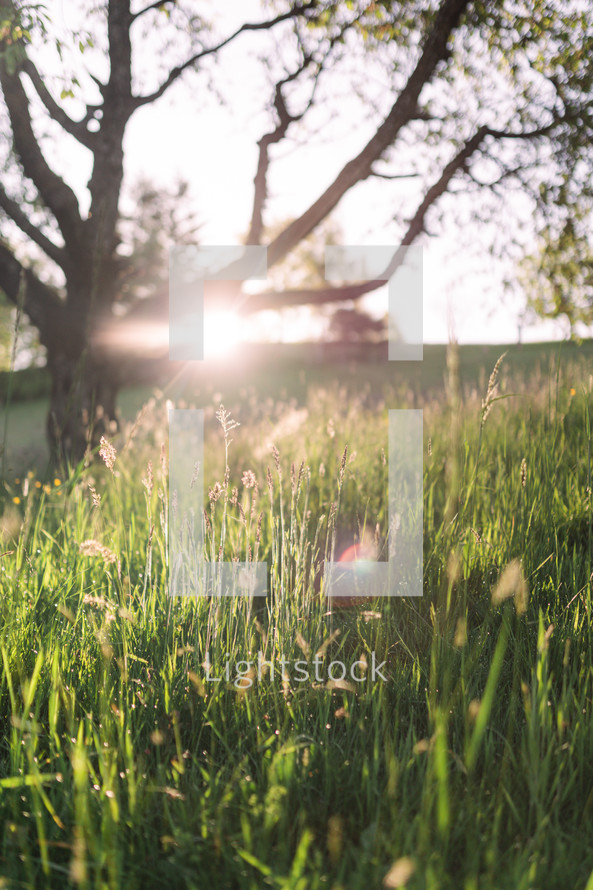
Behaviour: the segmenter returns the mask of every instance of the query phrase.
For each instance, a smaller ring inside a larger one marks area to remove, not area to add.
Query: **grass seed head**
[[[339,474],[339,479],[340,483],[342,482],[344,475],[346,465],[348,449],[348,445],[346,445],[341,459]]]
[[[209,487],[209,499],[211,503],[215,503],[220,497],[223,492],[223,486],[217,481],[213,487]]]
[[[115,447],[102,435],[100,442],[100,446],[99,453],[107,468],[113,472],[113,469],[117,455]]]
[[[92,556],[100,556],[104,561],[105,565],[115,563],[117,559],[116,554],[107,547],[103,545],[98,541],[93,539],[87,539],[79,544],[79,552],[81,555]]]
[[[261,534],[261,529],[263,516],[263,512],[260,512],[258,518],[256,532],[256,536],[255,538],[256,544],[260,544]]]
[[[415,865],[413,860],[408,857],[403,857],[395,861],[383,879],[382,886],[388,890],[392,890],[392,888],[402,888],[406,886],[413,875],[415,871]]]
[[[256,478],[254,472],[250,470],[243,471],[242,479],[242,483],[244,487],[249,489],[254,487],[256,484]]]
[[[497,605],[514,595],[515,607],[517,614],[524,614],[527,608],[528,598],[528,590],[527,583],[524,577],[521,563],[519,559],[513,559],[503,570],[497,583],[492,593],[492,604]]]
[[[280,461],[280,457],[278,449],[274,443],[272,446],[272,453],[277,472],[280,476],[281,474]]]
[[[152,461],[149,460],[147,466],[146,476],[142,479],[142,483],[146,489],[150,499],[153,489],[153,470]]]
[[[192,489],[199,477],[200,469],[200,462],[196,461],[193,472],[192,477],[190,481],[190,489]]]
[[[501,365],[507,353],[505,351],[498,359],[491,373],[488,384],[486,395],[482,403],[481,426],[483,427],[490,412],[493,404],[497,396],[498,390],[498,378]]]
[[[234,420],[231,416],[231,412],[225,410],[224,405],[221,403],[217,412],[216,413],[216,417],[222,427],[225,440],[231,442],[228,439],[229,433],[240,425],[240,423]]]

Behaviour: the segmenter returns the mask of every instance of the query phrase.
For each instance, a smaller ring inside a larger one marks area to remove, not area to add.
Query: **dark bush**
[[[17,371],[0,371],[0,405],[4,406],[9,398],[11,402],[29,401],[49,397],[50,389],[50,377],[46,368],[28,368]]]

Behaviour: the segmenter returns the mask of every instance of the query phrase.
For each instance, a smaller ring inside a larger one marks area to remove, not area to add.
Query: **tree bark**
[[[112,364],[108,365],[100,355],[94,355],[86,349],[78,355],[67,349],[60,349],[48,354],[48,369],[52,380],[49,410],[47,420],[47,430],[52,464],[56,466],[79,463],[91,449],[98,446],[103,435],[107,437],[113,436],[119,425],[116,404],[119,381],[113,371]]]

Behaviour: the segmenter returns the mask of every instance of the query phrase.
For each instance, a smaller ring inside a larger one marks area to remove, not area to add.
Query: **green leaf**
[[[271,868],[248,851],[240,849],[237,852],[247,863],[256,869],[266,877],[272,874]]]

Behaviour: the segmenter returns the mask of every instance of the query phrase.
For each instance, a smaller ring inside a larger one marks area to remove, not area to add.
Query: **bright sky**
[[[129,184],[146,175],[158,186],[168,186],[178,177],[188,180],[197,217],[204,223],[199,236],[202,244],[234,244],[240,239],[248,226],[257,156],[256,143],[268,125],[257,111],[262,95],[252,88],[260,65],[251,55],[256,42],[250,34],[222,57],[214,83],[228,95],[224,84],[233,84],[229,106],[220,108],[205,91],[205,82],[191,77],[176,86],[156,104],[140,110],[130,121],[126,139],[126,174]],[[494,265],[483,249],[472,252],[448,235],[427,242],[424,257],[424,342],[446,342],[452,333],[459,342],[516,342],[523,304],[521,296],[503,293],[504,269]],[[290,151],[281,148],[282,159],[270,181],[276,220],[296,215],[327,186],[342,164],[363,147],[372,131],[355,126],[357,109],[345,109],[343,98],[339,111],[348,111],[343,122],[313,154],[306,144]],[[393,244],[389,207],[396,192],[377,181],[363,184],[344,199],[335,214],[348,244]],[[82,196],[89,173],[88,158],[67,152],[68,179]],[[566,335],[565,325],[540,321],[522,329],[523,340],[555,339]],[[277,335],[294,338],[308,335],[307,314],[300,312],[274,327]],[[388,307],[385,291],[367,298],[368,309],[379,315]],[[76,8],[75,0],[60,0],[56,5],[69,23]],[[236,12],[239,6],[234,2],[208,7],[222,17]],[[260,5],[254,0],[241,0],[240,9],[245,18]],[[62,165],[66,156],[60,145],[59,156]]]

